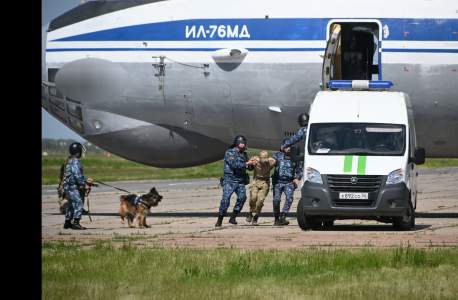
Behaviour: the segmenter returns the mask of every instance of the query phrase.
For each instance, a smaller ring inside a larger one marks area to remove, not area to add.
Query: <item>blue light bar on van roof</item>
[[[331,90],[387,90],[394,85],[389,81],[379,81],[357,80],[352,80],[354,81],[346,80],[333,80],[328,83]]]

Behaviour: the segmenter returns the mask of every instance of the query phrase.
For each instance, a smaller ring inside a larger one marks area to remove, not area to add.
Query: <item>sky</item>
[[[72,139],[78,141],[85,141],[83,138],[64,125],[59,121],[53,117],[45,110],[41,107],[42,119],[42,138],[63,139]],[[80,0],[42,0],[42,27],[53,19],[71,9],[79,5]],[[38,94],[40,93],[38,89]],[[43,65],[43,58],[42,63]]]

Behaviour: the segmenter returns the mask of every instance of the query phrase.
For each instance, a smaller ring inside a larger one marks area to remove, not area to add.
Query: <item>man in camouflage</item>
[[[287,148],[282,151],[275,153],[273,157],[276,161],[274,174],[272,176],[273,194],[273,206],[275,221],[274,225],[278,226],[281,225],[287,225],[290,223],[285,219],[292,204],[295,187],[294,185],[299,183],[302,177],[302,169],[299,163],[294,163],[290,161],[289,156],[290,148]],[[286,200],[280,217],[280,208],[281,196],[284,191],[286,198]],[[282,144],[288,143],[287,139],[284,139]]]
[[[62,182],[63,187],[66,194],[68,203],[65,218],[65,223],[63,228],[66,229],[71,228],[75,230],[82,230],[87,229],[79,224],[83,208],[82,201],[78,187],[79,186],[87,190],[91,187],[86,183],[93,183],[92,179],[83,176],[83,168],[79,160],[83,152],[85,152],[85,148],[79,143],[75,142],[70,145],[69,149],[71,154],[68,158],[66,164],[64,178]],[[71,222],[73,219],[73,225]]]
[[[232,224],[237,224],[236,219],[237,214],[241,211],[246,200],[246,191],[244,181],[247,169],[251,171],[256,162],[252,160],[248,160],[248,157],[245,151],[246,150],[247,142],[246,138],[242,135],[239,135],[234,138],[234,143],[229,150],[226,151],[224,161],[224,174],[222,188],[223,186],[223,196],[221,201],[217,223],[214,225],[219,228],[222,224],[222,221],[227,212],[227,210],[230,204],[230,198],[234,191],[237,195],[237,200],[229,221]]]
[[[257,221],[264,203],[265,198],[268,194],[270,187],[270,171],[275,164],[275,159],[269,157],[268,153],[265,151],[260,152],[260,157],[256,156],[252,159],[256,161],[256,165],[254,167],[254,171],[253,180],[250,189],[250,202],[249,200],[250,210],[249,215],[246,220],[248,222],[252,222],[252,225],[257,226],[260,224]]]
[[[305,141],[306,139],[308,127],[309,115],[304,113],[303,113],[299,115],[298,120],[297,120],[300,127],[300,129],[296,132],[294,136],[289,139],[282,145],[281,150],[282,151],[285,149],[290,147],[300,141]]]

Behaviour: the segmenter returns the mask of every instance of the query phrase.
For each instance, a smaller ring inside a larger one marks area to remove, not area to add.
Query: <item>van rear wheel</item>
[[[395,229],[401,231],[405,231],[409,230],[413,227],[415,223],[415,219],[413,207],[411,201],[409,201],[408,204],[406,211],[403,216],[394,218],[392,219],[394,220],[393,225]]]
[[[313,221],[310,217],[307,217],[304,210],[303,209],[303,199],[301,198],[298,203],[297,210],[297,219],[299,227],[303,230],[311,230],[309,229],[316,230],[321,224],[322,223],[317,223]]]

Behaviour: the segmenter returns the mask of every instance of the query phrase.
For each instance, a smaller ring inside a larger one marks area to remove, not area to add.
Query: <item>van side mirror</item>
[[[425,148],[420,147],[416,147],[415,150],[414,155],[415,153],[415,157],[410,157],[409,161],[415,163],[416,165],[420,165],[425,163]]]
[[[294,163],[299,163],[303,161],[304,157],[303,154],[301,157],[300,152],[300,146],[291,146],[290,149],[290,160]]]

